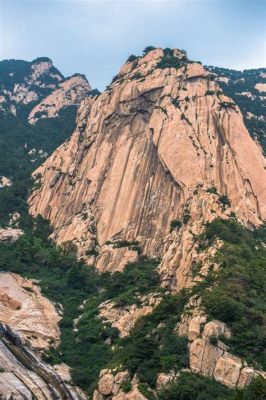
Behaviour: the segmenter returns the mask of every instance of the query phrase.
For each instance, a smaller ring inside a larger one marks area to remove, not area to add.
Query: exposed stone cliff
[[[195,256],[193,236],[200,232],[204,223],[220,216],[227,217],[233,211],[239,220],[249,226],[258,225],[266,219],[266,164],[260,149],[251,138],[244,124],[242,115],[236,104],[222,92],[214,77],[198,63],[188,61],[185,54],[178,50],[156,49],[143,56],[125,64],[108,89],[96,98],[87,98],[81,104],[77,120],[77,128],[70,139],[57,149],[35,173],[39,180],[40,188],[34,191],[29,200],[32,215],[40,214],[51,221],[54,231],[54,239],[59,243],[72,240],[77,244],[79,254],[91,264],[95,258],[99,270],[121,270],[127,262],[135,260],[138,255],[137,251],[129,242],[138,241],[143,253],[149,256],[162,258],[161,271],[163,278],[177,289],[190,285],[189,272]],[[179,229],[170,230],[171,221],[177,221]],[[126,240],[124,247],[116,245]]]
[[[64,80],[63,76],[53,65],[52,60],[46,57],[41,57],[29,62],[21,60],[3,60],[0,64],[1,77],[0,84],[0,110],[9,111],[16,115],[17,109],[21,105],[28,105],[29,103],[36,102],[41,99],[57,87],[60,82]]]
[[[49,118],[58,116],[61,109],[70,106],[78,106],[82,100],[89,94],[91,88],[85,76],[80,74],[75,74],[67,79],[54,66],[52,60],[46,57],[41,57],[30,62],[19,60],[4,60],[0,62],[0,112],[9,113],[16,115],[20,113],[28,115],[28,119],[30,123],[34,123],[40,118]]]
[[[67,366],[61,365],[51,367],[42,360],[40,356],[41,352],[49,347],[51,343],[58,344],[60,332],[57,324],[60,318],[52,303],[42,296],[39,287],[30,280],[24,279],[19,275],[7,273],[0,273],[0,280],[0,393],[0,398],[4,400],[12,399],[21,400],[31,400],[35,398],[39,400],[50,400],[54,399],[71,400],[82,400],[87,398],[81,390],[70,385],[71,376],[65,373]]]
[[[49,118],[58,116],[59,111],[63,108],[67,106],[75,105],[79,105],[81,101],[86,97],[91,90],[91,88],[85,76],[81,75],[75,75],[67,79],[59,84],[59,88],[53,92],[37,105],[33,109],[30,113],[28,118],[30,123],[34,123],[40,118]]]

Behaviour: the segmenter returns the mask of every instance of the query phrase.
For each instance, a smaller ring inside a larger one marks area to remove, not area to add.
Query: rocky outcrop
[[[1,176],[0,179],[0,188],[7,187],[11,186],[12,183],[10,179],[4,176]]]
[[[53,238],[59,243],[71,240],[77,245],[79,256],[84,258],[90,264],[95,261],[99,270],[121,270],[129,259],[129,252],[134,253],[126,246],[121,248],[108,244],[123,240],[139,242],[143,252],[150,257],[162,257],[161,269],[162,279],[176,289],[191,285],[191,267],[196,256],[195,235],[199,234],[204,223],[218,217],[228,217],[232,210],[245,225],[258,225],[266,219],[266,178],[265,161],[258,146],[251,138],[243,122],[241,112],[233,101],[222,93],[218,83],[213,80],[213,75],[197,63],[186,61],[184,53],[174,49],[170,54],[159,48],[124,65],[110,87],[97,98],[84,100],[80,106],[76,129],[70,140],[57,149],[47,161],[35,172],[41,176],[41,187],[33,192],[29,200],[30,212],[34,215],[40,214],[51,221],[54,231]],[[177,63],[177,68],[163,68],[169,58]],[[179,227],[170,231],[170,222],[179,220]],[[226,196],[227,204],[221,202],[221,195]]]
[[[217,320],[207,321],[207,317],[200,307],[200,299],[192,298],[186,307],[179,323],[176,329],[177,333],[182,336],[187,336],[189,341],[189,367],[192,372],[213,378],[222,384],[233,389],[237,387],[242,388],[250,383],[253,378],[259,375],[265,376],[264,372],[256,370],[248,366],[246,362],[235,356],[229,352],[229,347],[222,342],[221,338],[231,338],[231,332],[225,323]],[[170,381],[172,377],[168,377]]]
[[[25,279],[18,275],[9,273],[0,273],[0,390],[0,398],[6,400],[12,399],[25,400],[31,400],[35,398],[39,400],[52,400],[56,399],[69,400],[82,400],[87,398],[80,389],[72,387],[69,367],[64,364],[56,365],[52,367],[42,361],[41,355],[44,350],[59,344],[60,334],[58,326],[59,316],[52,303],[41,294],[39,287],[30,280]]]
[[[28,119],[30,123],[35,123],[38,119],[43,118],[53,118],[58,116],[60,110],[65,107],[75,105],[79,105],[81,101],[88,95],[91,90],[91,88],[85,76],[76,74],[60,83],[58,89],[54,91],[37,105],[33,108],[29,115]]]
[[[20,229],[8,228],[0,228],[0,243],[14,243],[23,233],[24,232]]]
[[[6,325],[0,324],[0,365],[1,369],[0,374],[0,398],[4,400],[14,399],[19,400],[33,400],[34,398],[40,400],[85,400],[86,396],[77,388],[73,388],[69,384],[64,382],[62,378],[49,366],[40,360],[36,355],[14,331]]]
[[[49,347],[51,343],[58,344],[60,335],[58,324],[60,317],[56,311],[52,303],[42,295],[38,286],[28,279],[25,279],[16,274],[10,273],[0,273],[0,321],[16,331],[23,339],[28,341],[34,349],[43,350]]]
[[[124,337],[128,335],[138,319],[152,312],[153,309],[160,303],[161,299],[161,294],[150,293],[149,295],[140,297],[140,301],[141,305],[139,307],[135,304],[125,307],[119,307],[115,302],[108,300],[100,304],[99,309],[99,316],[103,321],[111,323],[112,326],[118,329],[120,333],[120,337]]]
[[[34,123],[41,118],[46,118],[57,117],[61,109],[71,106],[79,106],[80,102],[91,92],[91,88],[85,76],[80,74],[76,74],[66,79],[54,66],[52,60],[46,57],[42,57],[30,62],[19,60],[4,60],[0,62],[1,79],[0,90],[0,111],[8,112],[17,115],[18,111],[22,110],[30,114],[28,118],[30,123]]]
[[[31,103],[37,102],[50,92],[56,88],[59,82],[63,81],[64,77],[53,65],[52,60],[46,57],[41,57],[29,62],[21,60],[4,60],[0,62],[1,74],[0,101],[0,110],[4,111],[8,111],[16,115],[17,109],[22,105],[27,105]]]
[[[136,376],[131,380],[128,371],[114,372],[116,371],[108,370],[101,370],[97,388],[93,394],[93,400],[146,400],[146,397],[139,391],[138,386],[138,380]],[[128,390],[126,391],[123,390],[123,383],[128,382],[129,386]]]

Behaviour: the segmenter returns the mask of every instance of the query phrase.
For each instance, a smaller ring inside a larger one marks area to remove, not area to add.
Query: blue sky
[[[0,0],[0,59],[12,58],[30,60],[40,56],[48,56],[53,60],[56,67],[67,76],[77,72],[84,73],[93,87],[103,89],[117,72],[120,66],[130,54],[140,54],[147,45],[166,47],[174,47],[186,49],[190,58],[201,61],[205,64],[240,69],[262,67],[266,66],[266,0],[125,0],[121,1],[107,0],[89,0],[85,1],[71,0]]]

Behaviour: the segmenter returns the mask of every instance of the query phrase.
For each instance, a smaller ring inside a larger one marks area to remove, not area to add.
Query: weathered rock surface
[[[105,321],[110,322],[112,326],[118,329],[122,338],[128,335],[138,319],[152,312],[153,308],[160,303],[161,297],[153,293],[149,294],[151,295],[140,297],[141,307],[134,304],[127,307],[121,307],[117,306],[115,302],[109,301],[100,304],[99,309],[99,317]]]
[[[40,360],[36,355],[12,329],[5,325],[0,324],[0,365],[1,369],[0,376],[0,398],[4,400],[16,399],[19,400],[30,400],[34,399],[43,400],[85,400],[86,396],[77,388],[73,388],[63,381],[59,375],[49,366]]]
[[[80,74],[76,74],[66,79],[54,66],[52,60],[46,57],[42,57],[30,62],[19,60],[6,60],[0,61],[1,72],[0,105],[0,111],[7,112],[17,115],[19,110],[24,108],[29,115],[28,119],[30,123],[34,123],[41,118],[48,118],[57,117],[61,109],[71,106],[79,106],[80,102],[90,93],[91,88],[85,76]]]
[[[60,332],[57,324],[60,318],[51,302],[41,294],[39,287],[30,280],[25,279],[16,274],[10,273],[0,273],[0,321],[15,330],[23,339],[28,341],[33,348],[40,350],[48,348],[51,341],[55,344],[59,343]]]
[[[0,228],[0,243],[14,243],[23,233],[24,232],[20,229],[8,228]]]
[[[240,111],[231,99],[222,94],[217,82],[212,80],[212,74],[208,72],[198,63],[188,63],[180,68],[156,68],[157,63],[163,59],[163,49],[156,49],[145,56],[123,66],[111,87],[95,99],[85,99],[80,106],[76,130],[70,140],[57,149],[35,173],[41,174],[41,188],[34,191],[29,200],[32,215],[40,214],[51,221],[54,231],[53,237],[59,243],[71,240],[77,245],[79,254],[91,264],[96,256],[91,256],[91,250],[97,246],[97,267],[102,271],[119,269],[128,262],[128,247],[118,249],[105,243],[121,240],[139,241],[144,253],[151,257],[163,257],[160,269],[164,281],[176,289],[192,285],[191,266],[197,257],[194,236],[201,231],[203,223],[222,216],[226,218],[233,210],[246,225],[258,225],[266,219],[266,178],[265,161],[259,147],[251,138],[244,124]],[[217,194],[207,192],[212,186],[216,188],[218,194],[229,196],[231,207],[222,207]],[[171,220],[183,221],[182,227],[169,233]],[[174,50],[176,58],[184,56],[181,52]]]
[[[53,92],[32,109],[30,113],[28,118],[30,123],[35,123],[38,119],[43,118],[52,118],[58,116],[60,110],[67,106],[75,105],[79,105],[81,101],[88,95],[91,90],[91,88],[85,76],[81,75],[75,75],[67,79],[59,84],[59,88]]]
[[[10,179],[4,176],[1,176],[0,179],[0,188],[5,187],[11,186],[12,183]]]
[[[131,381],[129,375],[128,371],[117,372],[110,370],[102,370],[100,373],[100,377],[97,388],[93,394],[93,400],[146,400],[146,398],[138,389],[138,380],[135,375]],[[124,381],[130,381],[131,387],[131,388],[126,394],[121,386],[121,385]]]
[[[16,115],[17,109],[20,105],[26,105],[30,103],[36,103],[50,92],[56,88],[59,82],[63,81],[64,79],[63,75],[53,66],[52,60],[46,57],[42,57],[30,62],[19,60],[4,60],[0,62],[4,67],[4,71],[2,77],[2,83],[0,93],[0,111],[8,111]],[[23,72],[23,76],[21,73],[17,75],[18,68]]]

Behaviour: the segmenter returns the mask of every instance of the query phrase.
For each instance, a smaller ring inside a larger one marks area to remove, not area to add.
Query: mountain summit
[[[54,231],[53,237],[59,244],[71,240],[76,244],[79,256],[92,263],[95,258],[99,270],[122,270],[127,263],[138,259],[138,250],[150,257],[162,258],[161,269],[165,280],[170,281],[172,286],[180,289],[190,284],[189,272],[195,255],[193,251],[194,236],[199,234],[205,224],[218,217],[228,218],[234,213],[239,221],[248,226],[259,226],[266,218],[266,176],[265,161],[259,148],[251,138],[244,124],[240,110],[233,100],[225,95],[215,80],[215,76],[198,63],[189,60],[184,51],[158,48],[147,52],[143,57],[130,57],[107,89],[96,98],[85,99],[80,106],[77,119],[77,127],[70,140],[57,149],[51,157],[35,172],[40,188],[33,192],[29,200],[31,213],[35,215],[40,214],[51,221]],[[178,229],[169,229],[176,224]]]

